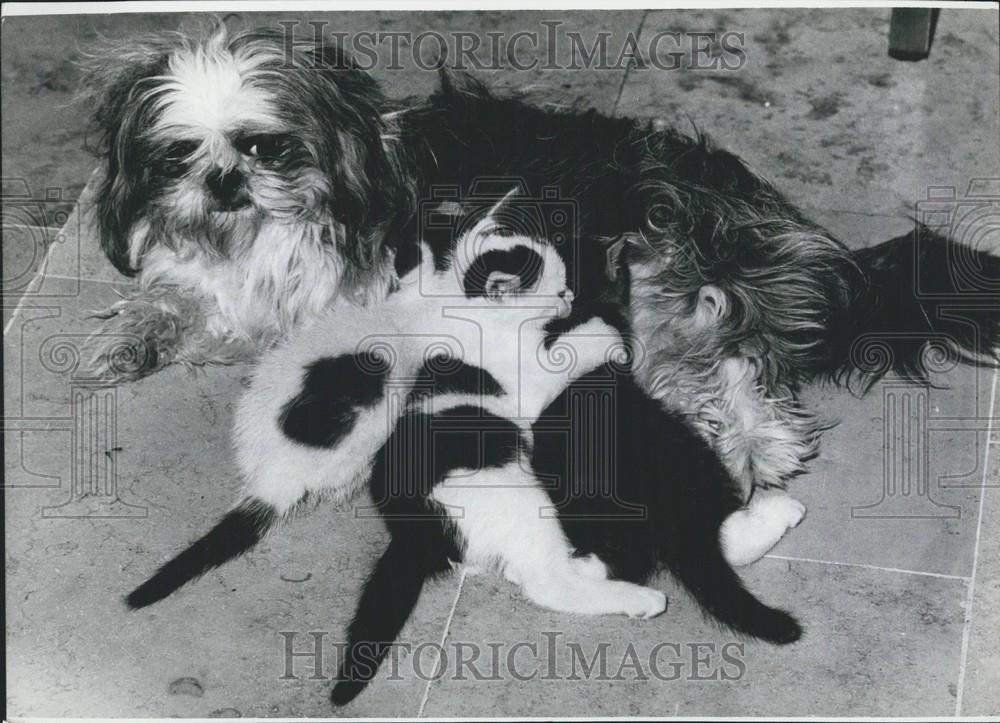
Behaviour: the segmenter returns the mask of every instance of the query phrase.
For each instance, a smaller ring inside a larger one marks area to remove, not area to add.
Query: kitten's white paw
[[[762,557],[781,540],[788,530],[798,525],[805,516],[806,508],[802,503],[784,493],[755,494],[748,508],[735,512],[724,521],[720,531],[720,540],[725,559],[733,566],[743,566],[753,563]]]
[[[776,522],[783,525],[786,531],[798,525],[806,515],[806,507],[801,502],[785,494],[775,494],[765,498],[760,502],[759,513]]]
[[[668,601],[666,594],[658,590],[628,583],[624,583],[628,588],[622,601],[623,605],[623,612],[630,617],[648,619],[660,615],[666,610]]]
[[[608,579],[608,569],[604,562],[599,559],[595,554],[591,553],[583,557],[574,557],[570,559],[570,563],[575,572],[580,575],[589,579],[604,580]]]
[[[522,586],[522,579],[512,565],[505,565],[502,572],[504,578],[509,582],[515,585]]]

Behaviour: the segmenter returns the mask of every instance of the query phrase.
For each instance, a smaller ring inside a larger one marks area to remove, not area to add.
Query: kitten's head
[[[511,221],[510,214],[504,212],[510,193],[481,219],[461,234],[452,255],[451,270],[461,287],[462,294],[467,298],[482,298],[504,305],[550,309],[553,317],[569,316],[572,307],[573,293],[568,284],[566,263],[551,243],[518,229]]]

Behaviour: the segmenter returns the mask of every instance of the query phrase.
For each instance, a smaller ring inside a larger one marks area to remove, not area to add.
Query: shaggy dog
[[[649,394],[682,413],[712,442],[749,497],[753,485],[783,485],[815,451],[820,425],[796,400],[801,384],[815,378],[857,379],[868,385],[890,370],[919,379],[925,344],[969,362],[995,356],[1000,335],[1000,308],[993,297],[970,296],[954,266],[961,261],[987,280],[1000,278],[1000,258],[963,247],[925,228],[855,253],[799,212],[771,185],[707,139],[599,113],[544,109],[515,98],[498,98],[467,77],[448,78],[428,101],[400,106],[386,101],[371,78],[335,47],[290,45],[272,30],[232,33],[222,26],[190,37],[174,34],[135,39],[92,57],[88,86],[96,98],[105,174],[97,203],[102,242],[108,257],[122,272],[137,275],[137,290],[112,308],[93,343],[96,368],[115,379],[139,378],[173,362],[194,365],[246,358],[342,298],[361,302],[384,297],[398,276],[414,266],[418,239],[424,239],[442,259],[478,205],[493,205],[488,179],[503,179],[504,193],[515,179],[523,197],[534,199],[537,222],[565,256],[582,314],[597,310],[632,336],[637,379]],[[881,364],[868,364],[872,342],[885,354]],[[938,290],[930,299],[917,293],[918,287]]]

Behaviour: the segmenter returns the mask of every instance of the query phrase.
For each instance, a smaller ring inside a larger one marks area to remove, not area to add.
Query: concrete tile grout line
[[[25,299],[41,285],[43,279],[46,275],[45,271],[48,267],[56,243],[49,243],[42,260],[29,283],[20,297],[13,313],[4,328],[3,332],[4,338],[19,315]],[[42,230],[49,232],[55,232],[57,237],[65,232],[70,223],[68,218],[61,228],[57,228],[45,226],[35,226],[27,224],[17,224],[16,226],[23,228]],[[79,197],[74,203],[70,218],[75,214],[80,214]],[[84,188],[85,190],[99,170],[99,166],[93,169]],[[49,277],[54,278],[83,281],[85,279],[53,275]]]
[[[4,338],[18,317],[26,299],[39,287],[44,276],[44,271],[48,264],[50,255],[54,247],[54,244],[49,244],[42,261],[32,278],[21,295],[15,308],[3,331]],[[59,231],[61,233],[65,227]]]
[[[632,65],[631,59],[623,73],[621,82],[619,86],[615,101],[612,107],[611,116],[618,116],[618,108],[624,88],[627,82]],[[644,10],[639,22],[634,38],[637,44],[641,38],[641,34],[650,11]]]
[[[467,573],[467,568],[463,566],[459,579],[452,605],[445,623],[440,642],[439,650],[443,650],[449,634],[451,625],[462,593]],[[436,676],[432,675],[427,682],[422,696],[416,716],[418,718],[423,717],[424,710],[429,698],[430,690]],[[440,652],[438,652],[438,659],[435,663],[435,670],[440,662]]]
[[[971,575],[967,589],[959,668],[955,709],[955,717],[961,716],[962,710],[964,687],[973,616],[974,595],[986,493],[987,493],[987,478],[989,467],[991,444],[987,444],[984,455],[982,480],[973,554]],[[987,432],[987,439],[992,435],[994,428],[994,414],[996,402],[997,385],[1000,369],[994,371],[992,380]]]
[[[450,627],[462,593],[467,572],[463,567],[452,606],[445,624],[440,643],[442,650],[450,631]],[[417,713],[416,717],[423,717],[425,708],[428,701],[431,687],[434,681],[434,676],[427,681]],[[617,115],[618,107],[629,73],[631,63],[625,70],[612,109],[611,115]],[[636,42],[640,38],[649,10],[644,10],[635,34]],[[679,702],[673,711],[676,717],[679,706]]]
[[[768,559],[847,567],[902,574],[954,580],[969,583],[972,578],[965,576],[955,575],[882,566],[860,563],[845,562],[798,557],[768,554],[763,557]]]
[[[74,281],[111,285],[119,285],[128,286],[133,285],[137,283],[126,278],[119,280],[104,279],[98,278],[94,278],[87,276],[70,276],[62,274],[44,273],[42,274],[45,278],[52,279]]]

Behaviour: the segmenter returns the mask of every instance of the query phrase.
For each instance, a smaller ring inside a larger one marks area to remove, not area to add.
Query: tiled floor
[[[191,18],[146,16],[127,18],[5,20],[3,33],[5,503],[9,715],[328,716],[326,696],[333,660],[363,576],[386,538],[379,524],[327,505],[293,522],[245,559],[232,563],[149,610],[126,614],[119,598],[163,560],[206,528],[232,501],[239,483],[230,461],[228,431],[245,368],[213,369],[191,377],[176,369],[119,389],[94,388],[75,372],[76,352],[93,323],[86,315],[112,300],[119,278],[100,255],[88,217],[89,198],[66,219],[94,163],[79,147],[84,131],[82,111],[67,105],[75,76],[58,51],[101,32],[122,35],[136,28],[175,27]],[[745,579],[763,599],[796,612],[807,628],[804,640],[786,649],[737,640],[706,622],[670,578],[659,581],[672,599],[669,613],[652,621],[577,618],[534,609],[508,583],[489,576],[452,577],[429,586],[401,640],[413,647],[343,714],[366,716],[629,715],[1000,715],[1000,440],[995,373],[962,368],[942,373],[933,390],[886,381],[861,400],[837,389],[810,388],[807,399],[840,424],[826,435],[822,455],[791,490],[810,507],[806,521],[765,560],[745,570]],[[503,87],[533,84],[542,100],[697,125],[747,158],[813,216],[852,245],[868,245],[905,230],[930,186],[951,186],[961,200],[971,179],[1000,177],[997,12],[942,11],[930,60],[904,64],[885,57],[888,10],[813,11],[734,11],[439,14],[327,14],[298,19],[326,19],[338,30],[542,30],[542,20],[563,19],[559,32],[610,30],[615,49],[631,31],[643,43],[662,30],[730,30],[744,33],[748,64],[738,72],[663,72],[650,69],[482,73]],[[410,67],[375,73],[393,95],[428,92],[433,75]],[[888,419],[901,416],[905,404],[928,404],[927,433],[882,439]],[[887,460],[918,460],[927,453],[927,470],[886,466]],[[907,487],[893,470],[907,469],[928,486]],[[308,653],[322,640],[323,661]]]

